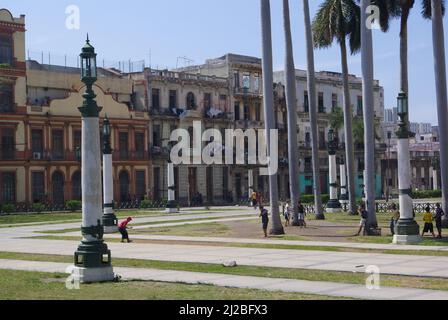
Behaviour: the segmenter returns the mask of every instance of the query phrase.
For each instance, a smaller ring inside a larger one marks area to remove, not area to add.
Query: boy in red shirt
[[[128,244],[132,242],[129,238],[129,236],[127,230],[127,226],[133,219],[130,217],[125,220],[123,220],[120,224],[119,222],[118,229],[122,236],[122,241],[121,241],[123,244],[126,239]]]

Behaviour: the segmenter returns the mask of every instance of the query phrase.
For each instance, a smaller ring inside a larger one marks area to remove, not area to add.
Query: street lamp
[[[438,157],[434,157],[432,160],[432,164],[433,172],[432,171],[433,179],[433,190],[439,190],[438,175],[438,173],[440,169],[440,160]]]
[[[178,206],[178,202],[176,201],[176,197],[175,193],[176,189],[176,185],[174,169],[174,164],[171,160],[171,154],[169,154],[168,157],[167,173],[168,191],[168,201],[166,209],[166,213],[175,213],[179,212]],[[170,141],[169,148],[169,152],[171,153],[172,146]]]
[[[112,155],[113,151],[111,147],[111,133],[110,122],[106,114],[106,116],[103,122],[103,188],[104,210],[104,214],[102,220],[104,227],[104,232],[108,234],[118,232],[118,219],[114,213],[113,188],[113,172]]]
[[[97,104],[95,100],[96,95],[93,90],[93,85],[97,79],[96,58],[96,53],[87,36],[87,41],[80,54],[81,62],[81,79],[86,87],[83,104],[79,109],[82,117],[82,143],[81,148],[82,160],[81,164],[82,168],[82,225],[81,229],[83,239],[74,255],[75,265],[72,272],[73,281],[84,283],[101,282],[114,280],[114,274],[111,262],[111,253],[103,239],[104,229],[102,223],[101,161],[101,155],[99,121],[99,114],[101,109]]]
[[[340,171],[340,181],[341,187],[340,203],[344,205],[344,210],[348,209],[349,199],[347,183],[346,167],[343,155],[340,159],[339,163]]]
[[[329,164],[329,168],[330,190],[330,199],[327,205],[327,213],[336,213],[341,212],[342,206],[338,199],[338,193],[337,170],[337,165],[336,156],[338,144],[338,140],[335,132],[333,128],[330,128],[328,135],[328,142]]]
[[[412,194],[411,170],[409,144],[410,130],[409,132],[408,117],[409,112],[408,107],[408,99],[406,94],[402,91],[399,95],[397,101],[398,114],[400,118],[399,128],[396,134],[398,138],[398,162],[399,186],[400,218],[396,226],[395,234],[393,242],[396,244],[408,244],[420,242],[421,238],[419,234],[420,230],[419,226],[414,218]]]

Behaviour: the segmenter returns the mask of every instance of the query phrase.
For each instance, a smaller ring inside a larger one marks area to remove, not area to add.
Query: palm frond
[[[422,16],[426,19],[431,19],[432,17],[432,11],[431,0],[422,0]],[[445,15],[446,6],[445,5],[445,0],[440,0],[440,1],[442,8],[442,14]]]

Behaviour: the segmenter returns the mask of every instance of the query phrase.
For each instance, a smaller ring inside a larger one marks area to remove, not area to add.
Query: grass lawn
[[[113,265],[117,267],[149,268],[163,270],[171,270],[197,272],[249,276],[315,281],[323,281],[343,283],[357,284],[361,285],[365,284],[367,275],[362,272],[358,273],[297,269],[266,267],[246,266],[240,266],[233,268],[226,268],[220,265],[212,264],[156,261],[132,259],[113,259]],[[448,290],[448,279],[434,278],[399,276],[381,275],[381,285],[387,287],[401,287],[440,290]],[[27,254],[9,253],[4,253],[0,252],[0,259],[6,259],[32,261],[43,261],[65,263],[69,264],[73,262],[73,257],[67,256]]]
[[[75,222],[81,220],[82,216],[81,212],[76,212],[74,213],[52,213],[30,214],[6,215],[0,216],[0,228],[11,227],[16,227],[12,224],[47,223],[52,223]],[[118,218],[125,218],[131,216],[135,217],[156,216],[162,216],[167,215],[160,211],[145,211],[117,211],[116,214]]]
[[[154,282],[142,282],[138,281],[100,284],[81,285],[80,290],[68,290],[65,285],[66,274],[55,274],[4,270],[0,270],[0,300],[328,300],[335,299],[331,297],[294,293],[271,292],[258,290],[226,288],[207,285],[191,285]]]
[[[132,233],[137,234],[167,235],[186,236],[221,236],[226,235],[230,232],[230,227],[224,224],[220,223],[201,223],[203,224],[189,225],[183,225],[168,227],[153,228],[145,229],[141,229],[133,230]]]

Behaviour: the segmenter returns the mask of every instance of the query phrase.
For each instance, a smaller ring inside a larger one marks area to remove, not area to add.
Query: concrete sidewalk
[[[108,243],[113,257],[117,258],[200,263],[220,264],[226,261],[235,261],[240,265],[267,267],[292,268],[315,270],[340,271],[347,272],[364,272],[368,266],[378,266],[382,274],[448,278],[448,257],[402,255],[370,253],[338,252],[303,250],[239,248],[198,245],[134,244]],[[38,239],[5,239],[0,242],[0,252],[9,252],[47,254],[72,255],[79,244],[77,241],[48,240]]]
[[[191,242],[204,243],[220,243],[257,244],[301,246],[311,247],[346,248],[361,249],[384,250],[420,251],[434,251],[443,252],[448,251],[448,246],[429,246],[409,245],[409,246],[389,244],[357,243],[341,242],[308,241],[279,240],[273,239],[252,239],[234,238],[212,237],[198,237],[176,236],[152,235],[144,235],[136,234],[131,236],[134,239],[164,241]],[[105,235],[105,238],[113,239],[122,238],[119,235]]]
[[[292,292],[308,294],[321,295],[343,298],[347,298],[379,300],[448,300],[448,292],[444,291],[428,290],[408,288],[400,288],[384,287],[378,290],[369,290],[365,286],[340,283],[269,278],[206,273],[132,268],[115,268],[115,273],[121,275],[123,280],[157,281],[160,282],[194,284],[203,284],[226,287],[245,289],[257,289],[278,292]],[[31,271],[49,273],[65,273],[70,266],[66,264],[58,263],[6,260],[0,260],[0,269],[11,270]]]

